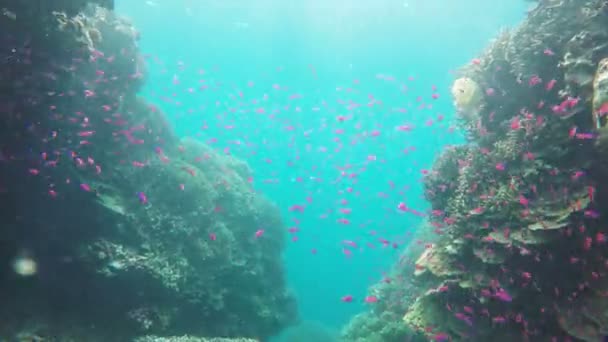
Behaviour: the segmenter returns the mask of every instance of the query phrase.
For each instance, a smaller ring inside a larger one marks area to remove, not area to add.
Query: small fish
[[[492,322],[499,324],[505,323],[506,322],[506,318],[502,316],[497,316],[492,319]]]
[[[478,207],[473,209],[468,213],[471,215],[479,215],[483,213],[484,212],[484,208],[482,207]]]
[[[145,204],[149,203],[147,197],[144,192],[137,192],[137,194],[136,194],[140,202],[140,203]]]
[[[366,304],[367,303],[374,303],[378,302],[378,298],[376,296],[370,295],[371,296],[366,296],[364,300]]]
[[[80,137],[89,137],[91,136],[96,132],[92,131],[81,131],[76,134]]]
[[[600,217],[600,215],[597,211],[590,209],[585,211],[584,212],[584,216],[587,217],[591,218],[596,219]]]
[[[432,338],[433,341],[438,342],[443,342],[448,340],[450,336],[445,333],[441,332],[440,333],[436,333]]]
[[[341,298],[342,303],[343,302],[350,303],[353,301],[353,296],[351,295],[346,295]]]
[[[503,289],[499,289],[494,295],[494,297],[502,301],[506,302],[510,302],[512,301],[512,297]]]

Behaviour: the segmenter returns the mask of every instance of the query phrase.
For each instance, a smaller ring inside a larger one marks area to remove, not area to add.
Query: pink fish
[[[343,302],[349,303],[353,301],[353,296],[351,295],[346,295],[342,297],[341,300]]]
[[[343,243],[352,247],[356,248],[357,246],[357,244],[353,241],[348,240],[344,240]]]
[[[472,326],[473,324],[471,317],[470,317],[464,314],[459,312],[460,313],[455,313],[454,316],[458,319],[466,323],[467,325]]]
[[[299,205],[295,204],[297,205],[292,205],[289,209],[289,211],[298,212],[303,213],[305,209],[305,206]]]
[[[139,200],[142,204],[147,204],[148,202],[147,196],[146,196],[144,192],[139,192],[138,191],[137,196]]]
[[[506,302],[510,302],[512,301],[512,297],[503,289],[499,289],[494,295],[494,297],[502,301]]]
[[[584,171],[582,171],[578,170],[580,171],[575,171],[571,178],[573,179],[571,180],[577,180],[583,176],[585,174]]]
[[[511,129],[513,130],[517,130],[521,128],[521,126],[520,122],[519,117],[514,117],[511,122],[510,125]]]
[[[542,83],[542,79],[537,75],[532,75],[529,80],[528,82],[531,87],[536,85]]]
[[[341,213],[346,214],[350,214],[352,211],[352,209],[348,208],[341,208],[339,209]]]
[[[608,101],[601,105],[597,111],[600,116],[604,116],[604,115],[608,114]]]
[[[493,322],[498,324],[502,324],[506,322],[506,318],[502,316],[497,316],[493,318],[492,321]]]
[[[595,219],[600,217],[600,214],[596,211],[591,209],[589,210],[585,210],[584,212],[584,216],[586,217],[593,218]]]
[[[264,233],[264,230],[262,229],[258,230],[255,233],[255,237],[257,238],[261,237]]]
[[[376,296],[370,295],[371,296],[366,296],[364,300],[366,304],[367,303],[374,303],[378,302],[378,298]]]
[[[469,212],[469,214],[474,215],[479,215],[483,213],[484,212],[484,208],[482,207],[477,207],[473,209]]]
[[[96,132],[92,131],[81,131],[77,133],[78,136],[83,137],[89,137],[91,136]]]
[[[449,337],[450,336],[445,333],[441,332],[440,333],[436,333],[432,338],[433,341],[437,342],[441,342],[448,341]]]

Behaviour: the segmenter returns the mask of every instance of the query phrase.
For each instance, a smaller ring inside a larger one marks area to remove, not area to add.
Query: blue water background
[[[288,243],[285,258],[289,286],[296,293],[302,319],[320,322],[336,330],[366,306],[362,300],[368,286],[380,279],[399,253],[398,249],[380,246],[379,236],[403,246],[422,220],[418,216],[397,212],[396,207],[400,201],[421,212],[429,208],[422,198],[421,170],[430,168],[433,160],[445,145],[464,141],[458,130],[450,134],[449,127],[454,125],[453,109],[449,92],[453,70],[473,59],[503,27],[514,25],[524,17],[529,3],[513,0],[417,0],[405,1],[383,0],[257,0],[253,1],[167,0],[163,1],[117,0],[117,11],[131,18],[143,35],[139,46],[148,57],[149,78],[141,94],[164,110],[179,135],[195,136],[247,161],[253,171],[255,188],[279,205],[287,226],[299,228],[298,241]],[[350,258],[345,255],[343,239],[357,242]],[[349,110],[337,100],[354,101],[363,105],[355,110]],[[393,127],[407,123],[415,128],[410,132],[396,131]],[[340,167],[348,167],[347,173],[356,172],[357,178],[340,177]],[[289,211],[293,204],[307,205],[303,213]],[[352,303],[342,303],[339,298],[350,293],[355,299]],[[370,94],[384,104],[369,108]],[[344,123],[336,119],[337,115],[353,116]],[[417,109],[421,103],[432,104],[433,109]],[[340,137],[343,147],[336,152],[336,137]],[[438,88],[439,99],[432,99],[433,86]],[[340,213],[338,208],[351,208],[352,214]],[[351,221],[347,226],[336,221],[345,217]],[[376,129],[381,133],[376,137],[368,136]],[[252,112],[264,107],[264,115]],[[407,108],[407,113],[398,112],[397,108]],[[439,115],[446,116],[442,122],[437,121]],[[335,129],[343,129],[344,133],[337,135]],[[297,93],[301,98],[289,99]]]

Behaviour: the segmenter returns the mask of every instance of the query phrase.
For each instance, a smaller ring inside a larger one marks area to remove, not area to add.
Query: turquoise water
[[[117,11],[131,18],[141,32],[141,51],[148,55],[149,78],[141,94],[165,111],[178,134],[197,137],[210,143],[219,150],[246,159],[254,173],[253,181],[255,188],[280,206],[287,227],[297,227],[298,232],[292,233],[285,256],[289,284],[297,297],[302,320],[320,322],[329,329],[339,330],[355,314],[366,309],[363,298],[369,285],[378,281],[396,259],[401,248],[410,241],[422,217],[396,209],[400,202],[421,213],[429,207],[422,197],[421,176],[444,146],[463,142],[463,137],[455,127],[449,88],[453,79],[451,71],[473,59],[504,26],[512,26],[523,18],[529,3],[511,0],[341,1],[211,1],[157,0],[149,1],[117,0]],[[351,304],[340,300],[345,295],[353,295]],[[304,212],[294,211],[293,205],[305,206]]]

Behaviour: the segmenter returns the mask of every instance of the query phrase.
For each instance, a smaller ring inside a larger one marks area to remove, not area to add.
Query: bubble
[[[18,275],[26,277],[32,276],[37,273],[37,264],[35,260],[29,257],[22,256],[15,259],[13,263],[13,269]]]

